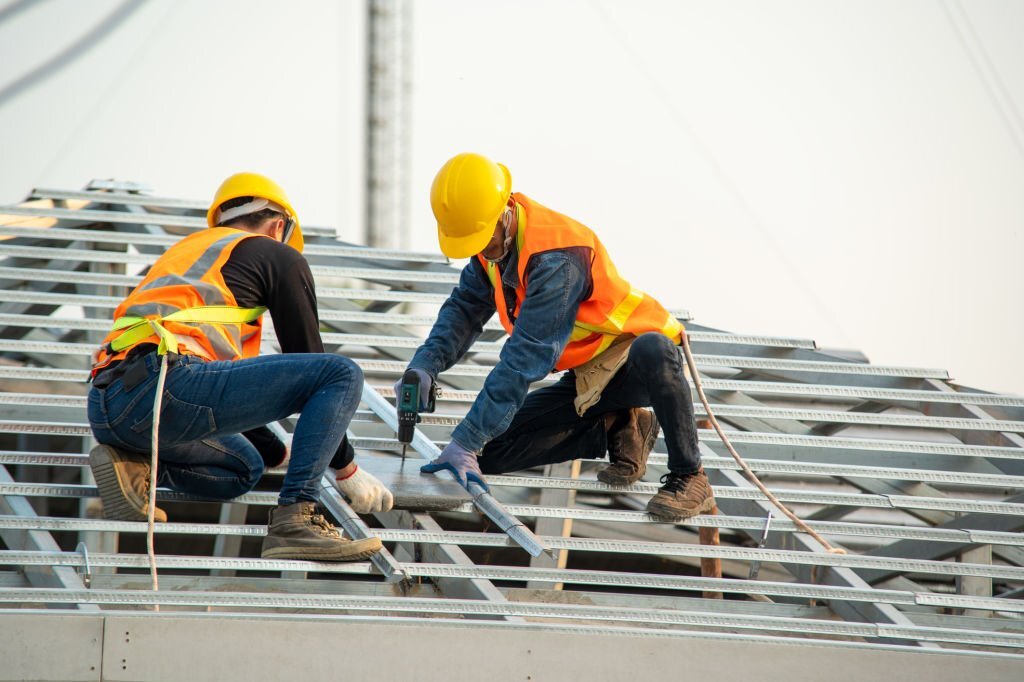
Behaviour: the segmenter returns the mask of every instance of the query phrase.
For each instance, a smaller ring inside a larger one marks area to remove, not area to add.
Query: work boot
[[[334,526],[318,512],[314,502],[302,501],[289,505],[279,506],[271,511],[267,535],[263,541],[261,557],[271,559],[308,560],[319,561],[354,561],[366,559],[382,550],[381,539],[374,537],[358,540],[343,538]]]
[[[715,502],[710,484],[702,467],[697,472],[690,474],[678,474],[670,472],[661,477],[661,481],[663,485],[647,504],[647,511],[653,516],[662,521],[678,521],[705,512],[711,511],[715,506]]]
[[[606,415],[606,425],[608,429],[608,449],[610,463],[598,471],[597,480],[613,486],[627,486],[641,479],[645,475],[647,459],[656,442],[659,431],[659,426],[654,415],[649,409],[633,408],[624,413],[617,413]]]
[[[148,456],[122,452],[108,445],[96,445],[89,454],[90,467],[96,481],[103,504],[104,518],[109,519],[127,521],[148,521],[150,482],[150,462]],[[167,516],[165,511],[157,507],[154,511],[154,519],[158,522],[167,522]]]

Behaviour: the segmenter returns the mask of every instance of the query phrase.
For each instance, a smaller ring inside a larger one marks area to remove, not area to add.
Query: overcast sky
[[[477,150],[509,165],[515,189],[594,228],[605,242],[622,273],[670,307],[688,309],[699,323],[735,331],[815,338],[823,346],[861,349],[875,363],[944,368],[966,385],[1023,394],[1024,285],[1024,0],[735,1],[417,0],[414,6],[410,201],[414,249],[437,250],[427,191],[434,172],[454,152]],[[342,238],[360,240],[364,87],[363,2],[218,0],[149,0],[103,41],[36,85],[6,99],[4,89],[81,38],[122,3],[118,0],[45,0],[0,22],[0,203],[19,202],[32,186],[82,187],[91,178],[110,177],[147,183],[159,194],[207,200],[224,175],[243,169],[263,171],[282,182],[305,223],[337,225]]]

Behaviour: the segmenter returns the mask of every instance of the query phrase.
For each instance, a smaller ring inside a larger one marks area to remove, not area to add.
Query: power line
[[[978,78],[982,83],[1001,117],[1004,125],[1022,159],[1024,159],[1024,121],[1012,98],[1009,94],[998,71],[986,50],[966,11],[958,0],[939,0],[947,18],[952,26],[960,43],[967,55]],[[953,7],[955,7],[959,18],[954,15]]]
[[[43,0],[18,0],[8,5],[0,10],[0,24],[12,18],[16,15],[23,11],[42,4]]]
[[[126,0],[97,25],[82,37],[46,62],[17,79],[0,91],[0,107],[29,89],[50,77],[96,46],[144,4],[145,0]],[[21,2],[5,9],[4,14],[23,9]]]

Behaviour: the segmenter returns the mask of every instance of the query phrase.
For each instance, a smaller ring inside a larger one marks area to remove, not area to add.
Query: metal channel
[[[874,451],[912,455],[917,454],[962,457],[979,457],[999,459],[1024,459],[1024,448],[889,440],[790,435],[735,431],[729,433],[729,439],[735,443],[742,443],[791,447],[808,447],[835,450]],[[91,433],[87,425],[75,422],[37,422],[0,420],[0,432],[15,433],[34,433],[56,435],[87,436]],[[88,372],[42,368],[0,368],[0,378],[40,378],[54,380],[84,380]],[[718,436],[712,430],[698,430],[701,442],[718,442]],[[767,466],[787,466],[787,463],[761,460]],[[653,454],[652,463],[664,463],[663,455]],[[788,466],[798,466],[792,463]]]
[[[755,471],[803,476],[825,476],[839,478],[859,477],[892,480],[902,480],[997,488],[1024,488],[1024,476],[1001,474],[969,473],[921,468],[902,468],[766,459],[744,458]],[[402,444],[394,438],[357,437],[350,440],[357,449],[398,452]],[[730,457],[720,457],[702,456],[702,464],[706,469],[740,470],[741,466]],[[667,465],[667,454],[652,452],[648,464]],[[560,479],[546,477],[532,479],[549,483],[536,483],[535,486],[561,487]],[[629,487],[614,489],[618,492],[633,490]],[[446,441],[434,441],[439,448],[445,445]],[[579,485],[594,482],[586,480]],[[489,475],[489,480],[496,478]]]
[[[1024,487],[1024,477],[984,474],[964,474],[935,472],[935,476],[928,477],[922,470],[904,469],[900,470],[851,466],[817,465],[757,460],[747,460],[752,468],[763,472],[813,474],[835,477],[866,477],[882,479],[928,480],[965,485],[982,485],[995,488]],[[781,500],[800,503],[899,509],[899,508],[932,509],[938,504],[945,511],[950,503],[957,504],[956,500],[918,496],[875,495],[864,493],[848,494],[798,491],[775,489]],[[492,475],[487,478],[491,486],[572,490],[596,493],[653,495],[659,486],[654,483],[639,482],[629,486],[613,487],[595,480],[524,476]],[[0,465],[88,466],[88,457],[84,454],[61,454],[0,451]],[[896,526],[900,531],[868,534],[890,537],[916,537],[922,539],[971,541],[965,531],[936,528],[924,529]],[[984,505],[986,512],[1018,516],[1023,505],[1007,508],[1005,502],[982,502],[967,500],[966,505]],[[718,492],[721,499],[762,499],[759,493],[719,486]],[[739,470],[739,465],[727,458],[702,458],[703,465],[708,469]],[[817,525],[829,532],[844,534],[865,534],[848,529],[861,528],[860,524],[825,524],[819,521]],[[1024,534],[1009,534],[998,542],[990,535],[995,544],[1024,544]],[[708,519],[705,525],[718,526],[717,520],[727,517],[697,517],[689,522],[694,525],[703,525],[698,521]],[[351,439],[355,447],[366,447],[357,439]],[[398,441],[387,441],[398,448]],[[784,528],[787,522],[778,521]]]
[[[91,284],[107,286],[135,287],[143,278],[136,275],[124,275],[82,272],[68,272],[31,268],[0,267],[0,279],[11,279],[21,281],[38,281],[50,283]],[[317,293],[320,300],[340,299],[428,303],[443,303],[447,298],[447,294],[440,293],[409,292],[393,290],[375,290],[328,287],[318,288]],[[0,290],[0,299],[7,293]]]
[[[206,211],[209,204],[203,201],[151,196],[145,194],[81,190],[69,190],[46,188],[37,188],[32,191],[30,199],[81,200],[105,204],[148,206],[171,209],[194,210]]]
[[[319,495],[320,502],[336,519],[350,537],[354,539],[364,539],[376,536],[375,531],[371,530],[342,497],[330,476],[325,474],[321,480],[321,489]],[[379,553],[371,557],[371,561],[390,583],[409,579],[402,567],[385,547]]]
[[[723,417],[766,419],[781,419],[881,426],[897,426],[931,428],[951,430],[978,430],[1012,432],[1019,433],[1024,431],[1024,421],[961,418],[865,413],[846,411],[812,410],[783,407],[743,406],[720,404],[713,404],[712,408],[716,416]],[[703,406],[695,405],[695,414],[707,416]]]
[[[701,364],[711,367],[722,367],[740,369],[759,369],[766,370],[845,374],[891,377],[949,379],[948,371],[940,369],[915,368],[839,362],[758,358],[717,355],[695,355],[695,359],[699,359]]]
[[[324,309],[319,313],[320,321],[332,321],[411,326],[431,326],[436,320],[436,315],[348,311]],[[107,321],[78,318],[67,318],[45,315],[12,314],[0,316],[0,326],[16,326],[42,328],[60,328],[94,330],[105,330],[110,326]],[[41,303],[52,302],[62,305],[84,305],[116,307],[122,299],[115,297],[79,296],[60,294],[40,294],[36,292],[8,292],[14,295],[9,297],[6,292],[0,295],[0,300],[19,300],[23,302]],[[693,342],[726,342],[735,344],[785,348],[794,347],[804,347],[794,340],[712,333],[694,333],[689,336]],[[324,333],[324,340],[364,345],[397,346],[405,347],[411,342],[420,345],[424,340],[419,337],[384,335],[367,335]],[[505,342],[479,342],[473,346],[474,352],[499,352]],[[484,325],[486,330],[503,331],[501,325],[494,318]],[[263,338],[274,340],[275,336],[270,331]]]
[[[1013,581],[1024,581],[1024,568],[910,559],[849,555],[838,555],[782,550],[762,550],[715,546],[678,545],[679,556],[694,558],[719,558],[742,561],[755,561],[802,565],[819,565],[910,572],[932,573],[946,576],[965,575],[1000,578]],[[611,512],[595,510],[538,507],[525,505],[510,505],[506,508],[510,513],[533,517],[556,516],[635,523],[650,523],[652,518],[641,512]],[[67,497],[98,496],[95,486],[75,485],[52,485],[8,483],[0,485],[0,495]],[[269,505],[276,504],[276,493],[249,493],[231,501],[239,503]],[[159,490],[157,498],[162,501],[183,501],[197,499],[182,494]],[[469,512],[473,508],[468,504],[453,511]],[[543,544],[545,552],[549,547],[538,539],[538,544]]]
[[[511,537],[532,556],[538,556],[545,552],[550,552],[549,548],[520,521],[508,513],[498,501],[484,489],[478,485],[471,483],[469,491],[473,497],[473,505],[494,522],[500,529]],[[393,430],[397,433],[398,428],[396,408],[381,397],[370,385],[364,385],[362,397],[371,410]],[[412,448],[422,457],[429,460],[438,457],[440,453],[436,446],[417,429],[414,434]]]
[[[1024,546],[1024,534],[1019,533],[936,527],[913,527],[883,524],[817,521],[814,529],[829,535],[915,540],[972,544],[979,543],[1007,546]],[[406,536],[403,531],[384,532],[379,529],[352,530],[342,521],[341,526],[353,537],[379,536],[382,540],[409,541],[446,544],[464,544],[486,546],[510,546],[501,535],[472,533],[432,536],[414,530],[415,536]],[[144,532],[145,525],[135,526],[128,522],[110,522],[105,520],[49,518],[40,519],[35,526],[18,519],[0,516],[0,528],[59,530],[123,532]],[[161,533],[262,536],[264,527],[229,524],[203,524],[197,523],[175,524],[164,523],[160,527]],[[674,524],[680,527],[759,530],[764,524],[763,519],[719,514],[697,516]],[[601,540],[572,546],[575,550],[617,553],[642,553],[629,541]],[[772,530],[798,532],[792,522],[776,519]],[[565,549],[560,536],[542,536],[545,543],[556,549]],[[650,518],[638,512],[623,512],[638,515],[625,519],[609,519],[618,522],[649,522]],[[655,545],[656,554],[671,555],[673,545]],[[551,518],[560,518],[560,508],[538,507],[552,510]],[[394,570],[393,564],[385,574],[390,577]],[[643,545],[644,550],[652,548],[647,545]],[[502,483],[491,481],[493,486]]]
[[[871,602],[899,605],[924,605],[933,601],[948,607],[981,609],[1009,613],[1021,612],[1021,602],[1006,599],[870,588],[850,588],[797,583],[606,571],[432,563],[407,563],[402,567],[413,578],[446,578],[515,581],[567,582],[572,584],[689,591],[717,591],[802,598]],[[167,569],[338,573],[372,575],[374,569],[369,562],[342,563],[282,560],[157,555],[158,566]],[[86,560],[79,553],[0,551],[0,560],[11,565],[42,565],[82,567]],[[109,554],[90,554],[90,561],[95,567],[146,568],[149,560],[143,555]],[[496,541],[507,542],[508,538],[491,534]]]
[[[18,246],[0,242],[0,257],[29,258],[59,261],[77,261],[91,263],[106,263],[150,265],[157,259],[150,254],[135,254],[119,252],[49,247]],[[311,270],[314,275],[333,277],[348,277],[360,279],[445,284],[456,284],[459,280],[459,272],[435,272],[340,266],[311,266]],[[132,222],[141,222],[136,217]]]
[[[703,387],[707,390],[716,391],[733,391],[756,395],[773,395],[784,396],[842,398],[882,401],[968,404],[1005,407],[1024,407],[1024,396],[1000,394],[962,392],[945,392],[921,390],[837,386],[813,384],[801,384],[778,382],[766,382],[702,378]]]
[[[829,620],[780,616],[729,615],[708,611],[680,611],[623,607],[513,602],[498,603],[475,600],[324,595],[283,595],[218,592],[151,592],[116,590],[63,591],[31,588],[22,590],[0,587],[0,602],[19,603],[29,600],[40,603],[62,603],[77,602],[118,605],[159,605],[207,608],[273,608],[505,616],[633,623],[653,627],[669,625],[762,630],[863,638],[914,639],[949,643],[1024,648],[1024,636],[1018,634],[917,626],[898,626],[836,622]]]
[[[100,230],[60,228],[38,228],[0,225],[0,236],[62,241],[76,241],[138,245],[170,246],[181,240],[180,236],[169,234],[145,234]],[[405,262],[418,262],[448,264],[448,260],[442,254],[421,253],[360,246],[348,246],[340,244],[325,244],[307,243],[303,250],[304,255],[377,260],[391,260]],[[118,213],[118,215],[133,215],[132,223],[144,222],[148,224],[155,224],[149,218],[160,214],[130,214]],[[0,212],[7,210],[0,207]]]

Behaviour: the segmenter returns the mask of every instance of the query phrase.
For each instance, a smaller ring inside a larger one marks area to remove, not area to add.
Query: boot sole
[[[716,505],[715,499],[712,496],[703,501],[693,510],[682,510],[654,505],[649,504],[647,508],[648,513],[657,520],[670,522],[683,520],[704,513],[712,511]]]
[[[353,541],[342,548],[308,548],[280,547],[263,550],[260,557],[266,559],[325,561],[335,561],[340,562],[365,560],[380,552],[383,546],[379,538],[368,538],[366,539]]]
[[[103,505],[104,518],[110,520],[133,521],[148,521],[148,514],[138,508],[128,499],[117,473],[111,454],[109,446],[99,446],[91,451],[89,455],[90,467],[96,482]],[[157,513],[157,521],[164,521]]]

